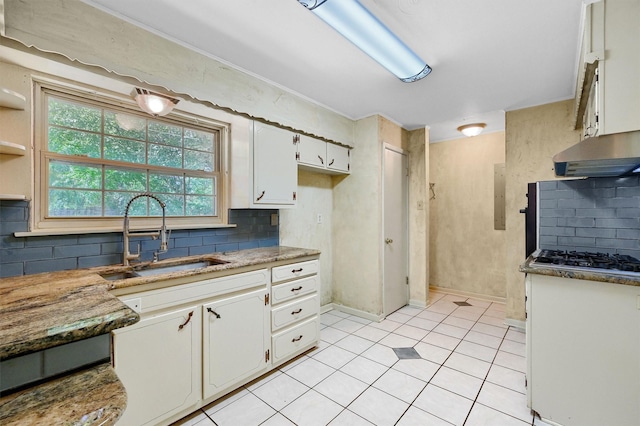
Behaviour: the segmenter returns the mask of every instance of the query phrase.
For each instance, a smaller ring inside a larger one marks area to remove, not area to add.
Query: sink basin
[[[182,264],[178,265],[154,267],[151,266],[143,269],[137,270],[134,272],[139,276],[147,276],[188,270],[197,269],[205,267],[210,266],[210,262],[198,262],[196,263]]]
[[[206,267],[218,264],[223,264],[228,262],[217,260],[208,260],[206,261],[202,261],[191,263],[180,264],[168,266],[157,266],[152,264],[148,265],[141,269],[137,269],[133,272],[139,276],[149,276],[169,273],[203,268]]]
[[[119,272],[115,273],[101,274],[101,277],[105,279],[110,281],[119,280],[137,277],[140,276],[133,272]]]
[[[198,269],[214,265],[227,263],[229,262],[215,259],[210,260],[163,266],[155,264],[148,264],[130,271],[101,274],[104,279],[112,281],[138,277],[142,277],[158,275],[182,271]]]

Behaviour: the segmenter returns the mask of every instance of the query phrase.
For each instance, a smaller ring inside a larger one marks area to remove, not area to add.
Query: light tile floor
[[[333,310],[322,314],[321,345],[315,349],[174,424],[177,425],[264,426],[297,425],[302,426],[325,425],[399,425],[403,426],[452,425],[544,425],[526,406],[525,381],[525,334],[518,329],[504,325],[504,305],[438,292],[430,292],[432,304],[424,310],[406,306],[378,323]],[[414,347],[420,358],[400,360],[393,349]],[[471,306],[458,306],[455,302],[465,301]]]

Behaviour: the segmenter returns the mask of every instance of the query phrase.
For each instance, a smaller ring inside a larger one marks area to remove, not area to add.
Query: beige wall
[[[382,116],[378,116],[378,131],[379,135],[378,138],[381,143],[387,143],[403,150],[408,150],[408,132],[392,121]]]
[[[321,287],[320,291],[321,297],[321,305],[332,303],[333,261],[332,215],[333,209],[333,188],[332,177],[329,175],[298,170],[298,180],[297,205],[295,209],[280,209],[280,245],[317,249],[321,251],[320,264]],[[322,224],[317,224],[317,214],[322,214]]]
[[[518,320],[525,320],[524,299],[524,275],[518,271],[519,265],[524,261],[525,239],[525,227],[524,216],[518,211],[526,206],[527,183],[544,180],[551,180],[555,178],[552,159],[553,155],[580,141],[580,132],[573,130],[572,122],[573,110],[573,100],[569,100],[515,111],[507,112],[506,117],[506,273],[507,318]]]
[[[379,117],[373,116],[358,120],[355,127],[355,147],[352,152],[351,162],[352,174],[345,178],[335,178],[333,197],[334,210],[332,219],[334,248],[333,253],[333,276],[334,280],[333,295],[334,303],[376,315],[382,314],[382,278],[381,249],[381,146],[379,140]]]
[[[505,231],[494,229],[494,165],[505,162],[505,132],[487,134],[432,144],[430,148],[430,182],[434,183],[435,199],[428,200],[430,211],[430,285],[466,292],[497,297],[506,297],[505,268]]]
[[[334,280],[333,297],[334,303],[377,316],[383,315],[383,302],[382,207],[382,195],[381,188],[383,179],[382,160],[383,147],[385,142],[408,152],[410,172],[409,195],[409,253],[410,303],[425,307],[428,296],[428,212],[425,208],[425,189],[429,155],[428,132],[425,128],[408,132],[384,117],[372,116],[356,122],[355,147],[352,153],[352,174],[347,178],[334,178],[333,242]],[[423,208],[418,208],[421,201]]]
[[[428,186],[430,146],[428,129],[419,129],[409,132],[408,139],[409,163],[409,300],[411,305],[418,306],[426,306],[428,299],[430,265],[429,260],[429,226],[430,214],[428,206]]]

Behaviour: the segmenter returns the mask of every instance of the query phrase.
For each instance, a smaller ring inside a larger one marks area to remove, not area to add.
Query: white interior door
[[[383,305],[384,314],[387,315],[404,306],[408,303],[408,216],[408,163],[407,156],[400,150],[394,147],[386,145],[384,149],[383,227],[384,296]]]

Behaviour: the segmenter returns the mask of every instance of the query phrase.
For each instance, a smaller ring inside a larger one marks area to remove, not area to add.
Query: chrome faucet
[[[140,244],[138,244],[138,252],[134,254],[130,253],[129,243],[130,245],[129,236],[150,236],[154,240],[160,237],[161,242],[159,251],[154,252],[154,261],[157,261],[158,253],[166,253],[168,250],[168,235],[166,227],[166,204],[156,196],[150,193],[141,193],[130,199],[126,206],[124,214],[123,233],[123,262],[124,266],[128,266],[131,260],[139,259],[140,255]],[[132,232],[129,228],[129,210],[132,202],[141,197],[147,197],[156,200],[162,209],[162,228],[158,231],[144,231]]]

